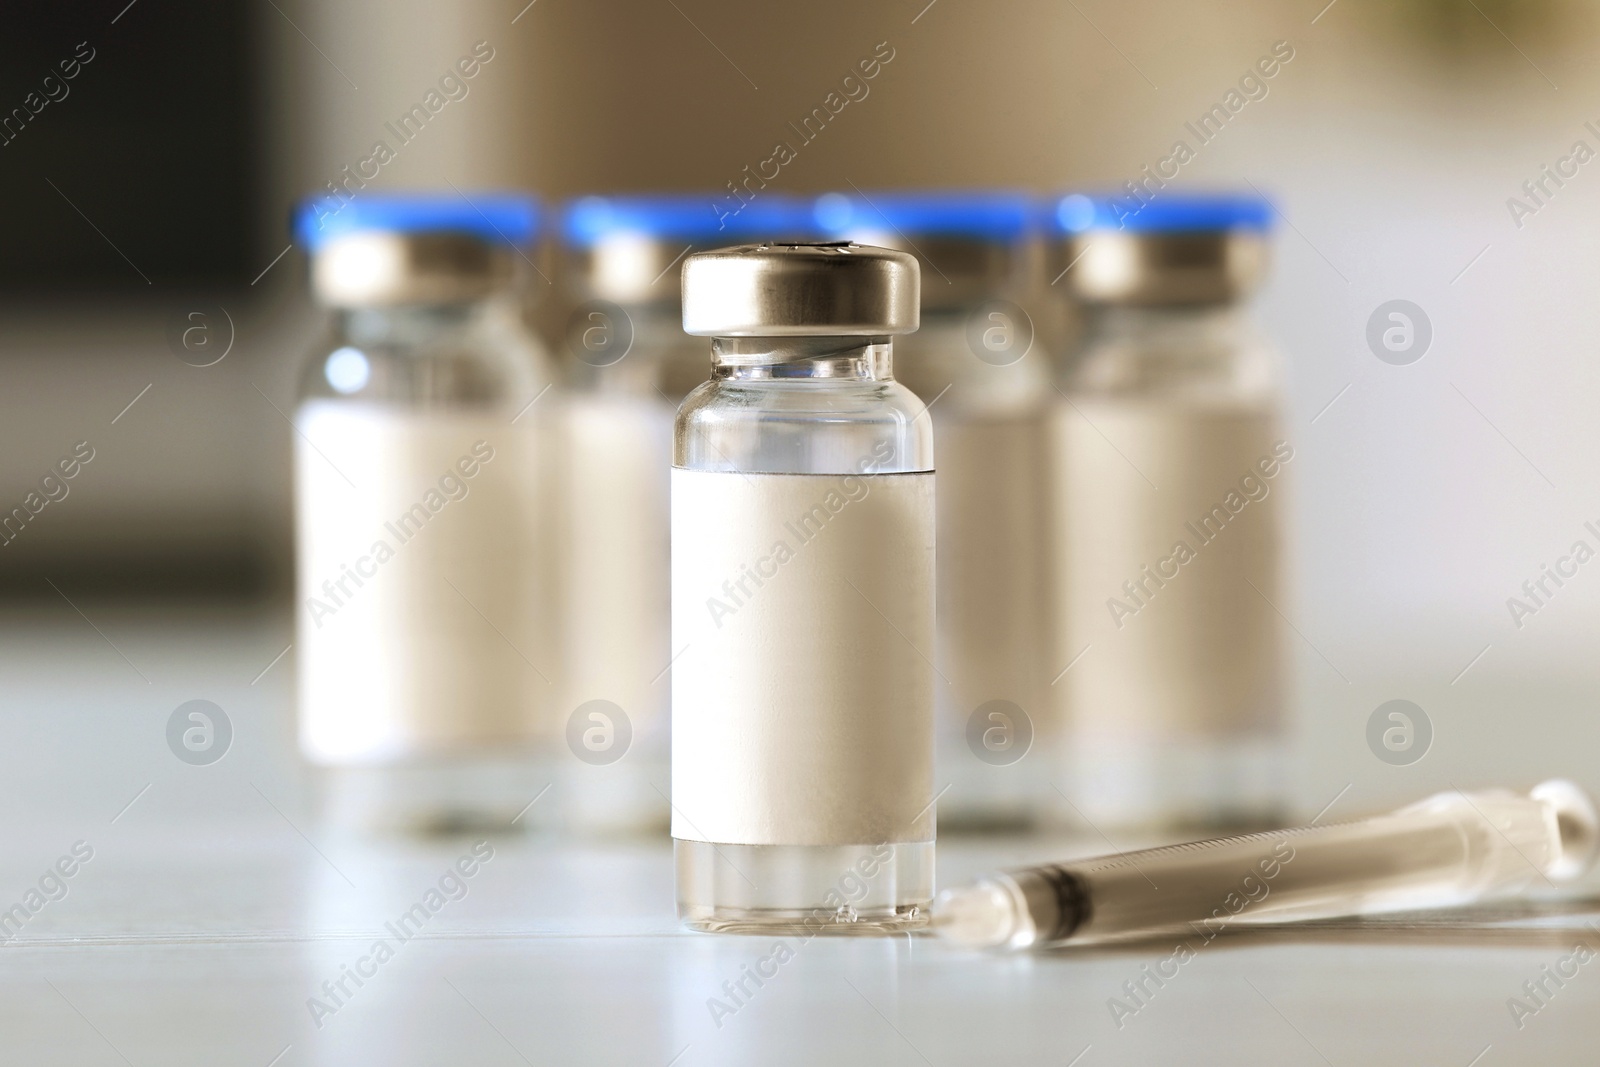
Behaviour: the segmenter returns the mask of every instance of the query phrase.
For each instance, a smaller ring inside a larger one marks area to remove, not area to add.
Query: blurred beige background
[[[1309,814],[1350,784],[1345,804],[1377,804],[1437,787],[1569,773],[1600,787],[1592,641],[1600,620],[1600,563],[1584,568],[1519,630],[1505,603],[1600,518],[1596,281],[1600,276],[1600,162],[1584,166],[1518,227],[1506,204],[1581,139],[1598,150],[1600,12],[1575,2],[1172,2],[903,0],[775,6],[708,0],[280,3],[253,9],[267,43],[259,101],[270,131],[258,243],[263,269],[284,249],[287,206],[355,161],[476,41],[495,49],[467,98],[449,104],[376,180],[381,187],[530,187],[553,199],[594,191],[718,189],[758,162],[881,41],[894,50],[865,99],[851,104],[771,183],[775,191],[1003,185],[1038,191],[1119,185],[1156,160],[1281,40],[1295,56],[1172,183],[1177,189],[1255,183],[1282,208],[1275,273],[1259,311],[1285,354],[1295,473],[1295,600],[1285,608],[1300,675],[1298,797]],[[281,593],[289,556],[289,410],[300,360],[319,319],[303,298],[303,262],[290,251],[245,292],[209,293],[234,315],[237,347],[216,367],[190,368],[168,353],[162,330],[175,308],[130,288],[125,301],[7,303],[0,321],[5,386],[0,434],[0,501],[15,501],[76,440],[93,441],[98,459],[15,545],[5,583],[15,596],[53,597],[38,575],[85,596],[128,587]],[[1386,767],[1367,752],[1362,729],[1373,707],[1396,696],[1417,701],[1434,719],[1435,750],[1413,767]],[[1363,340],[1369,314],[1395,297],[1420,304],[1435,329],[1427,357],[1405,368],[1379,362]]]

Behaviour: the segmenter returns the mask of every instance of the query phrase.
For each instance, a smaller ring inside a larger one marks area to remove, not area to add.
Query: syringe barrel
[[[1158,848],[1049,867],[1008,872],[1036,926],[1035,942],[1104,940],[1164,930],[1185,930],[1208,937],[1230,924],[1325,917],[1456,904],[1490,895],[1519,891],[1540,880],[1560,855],[1561,842],[1552,811],[1530,797],[1499,790],[1473,794],[1443,793],[1389,815],[1345,823],[1272,832]]]

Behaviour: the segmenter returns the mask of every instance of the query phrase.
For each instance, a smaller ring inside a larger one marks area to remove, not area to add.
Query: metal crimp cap
[[[712,337],[879,336],[912,333],[919,327],[920,275],[916,257],[904,252],[847,242],[807,244],[766,244],[737,246],[690,255],[682,268],[683,327],[687,334]]]

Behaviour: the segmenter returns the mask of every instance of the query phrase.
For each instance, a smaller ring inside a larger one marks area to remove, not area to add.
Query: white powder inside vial
[[[1043,694],[1054,671],[1046,670],[1046,602],[1048,565],[1044,466],[1046,421],[1042,415],[979,417],[934,413],[938,481],[938,623],[940,638],[939,667],[951,684],[939,686],[942,709],[941,729],[952,742],[957,759],[970,759],[964,748],[967,717],[980,705],[996,699],[1016,702],[1041,730],[1045,725]],[[953,791],[948,800],[962,804],[966,798]]]
[[[612,700],[629,716],[636,740],[664,733],[670,684],[663,674],[670,658],[669,497],[673,411],[666,403],[637,397],[596,395],[569,397],[563,414],[562,521],[563,646],[566,666],[564,708],[570,710],[591,699]]]
[[[932,473],[860,475],[745,474],[674,469],[672,476],[673,615],[672,744],[673,836],[682,839],[741,844],[836,845],[931,840],[933,832],[932,736],[934,589],[934,486]]]
[[[310,401],[296,415],[297,636],[301,748],[312,761],[333,764],[448,755],[481,747],[523,744],[560,729],[550,718],[557,658],[552,652],[549,540],[543,503],[547,498],[542,424],[512,425],[510,412],[430,413],[338,401]]]
[[[1057,669],[1084,653],[1057,683],[1074,747],[1087,759],[1100,749],[1237,741],[1276,732],[1283,717],[1284,683],[1279,616],[1279,532],[1285,461],[1270,412],[1252,407],[1205,407],[1082,398],[1058,411],[1055,440],[1062,565],[1057,576]]]

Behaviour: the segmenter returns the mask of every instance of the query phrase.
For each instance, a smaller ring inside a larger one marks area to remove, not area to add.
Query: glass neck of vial
[[[922,310],[920,329],[903,340],[902,355],[906,358],[898,379],[926,402],[945,395],[941,402],[948,418],[954,413],[989,418],[1023,416],[1044,398],[1056,369],[1047,359],[1036,335],[1025,341],[1022,331],[1034,329],[1031,323],[1015,322],[1011,312],[976,304]],[[998,335],[1002,345],[1028,347],[990,348],[995,331],[1005,331]],[[984,359],[985,348],[992,356]]]
[[[434,342],[479,323],[507,301],[492,297],[476,301],[444,304],[355,307],[338,308],[336,314],[337,327],[343,338],[356,345],[399,349],[427,347]]]
[[[1243,338],[1248,330],[1248,317],[1243,302],[1221,303],[1130,305],[1108,304],[1087,305],[1082,312],[1085,341],[1110,341],[1143,342],[1157,345],[1176,343],[1193,344],[1197,342],[1224,344]]]
[[[670,302],[613,305],[615,313],[592,301],[569,318],[562,340],[567,358],[565,371],[567,384],[581,393],[602,394],[613,397],[639,397],[676,403],[706,378],[704,344],[682,332],[682,307]],[[617,358],[614,347],[626,338],[625,354]],[[613,321],[619,312],[623,322]]]
[[[891,338],[887,337],[806,336],[802,337],[768,337],[712,338],[712,377],[717,380],[758,381],[824,380],[829,381],[887,381],[893,378]]]
[[[1076,390],[1118,393],[1181,392],[1239,396],[1265,394],[1274,387],[1275,371],[1243,302],[1160,305],[1102,305],[1085,307],[1076,358],[1064,367],[1067,385]]]

